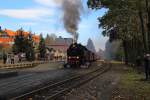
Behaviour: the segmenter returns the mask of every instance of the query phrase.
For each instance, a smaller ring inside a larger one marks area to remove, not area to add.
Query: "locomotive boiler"
[[[86,47],[82,45],[77,43],[72,43],[74,44],[71,44],[69,48],[67,50],[67,64],[66,62],[65,67],[71,67],[75,68],[84,66],[85,67],[89,67],[91,63],[92,62],[96,60],[96,56],[93,52],[89,51]]]

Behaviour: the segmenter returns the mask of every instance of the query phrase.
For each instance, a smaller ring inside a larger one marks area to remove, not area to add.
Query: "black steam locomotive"
[[[71,44],[67,51],[67,64],[66,62],[65,67],[79,67],[84,66],[88,67],[90,64],[92,62],[96,60],[96,56],[93,52],[89,51],[86,47],[80,44],[74,43],[75,44]]]

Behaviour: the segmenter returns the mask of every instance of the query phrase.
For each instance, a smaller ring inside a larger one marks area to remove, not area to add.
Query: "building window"
[[[2,36],[0,37],[6,38],[10,37],[6,34],[4,33],[0,35]]]

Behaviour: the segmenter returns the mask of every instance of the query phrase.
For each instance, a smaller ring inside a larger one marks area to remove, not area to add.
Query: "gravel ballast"
[[[115,70],[119,68],[112,68],[107,72],[105,73],[100,76],[99,76],[93,80],[89,82],[84,85],[83,85],[76,89],[74,89],[63,97],[64,100],[111,100],[113,91],[117,86],[119,82],[121,74],[119,70]]]

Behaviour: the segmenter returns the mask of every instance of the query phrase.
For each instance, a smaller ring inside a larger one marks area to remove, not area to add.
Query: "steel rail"
[[[85,73],[87,74],[78,75],[74,77],[61,81],[53,84],[50,84],[41,88],[37,89],[27,93],[21,95],[13,98],[9,100],[27,100],[29,99],[34,100],[32,98],[36,95],[40,94],[45,91],[50,90],[55,88],[53,87],[57,87],[72,81],[78,79],[79,79],[86,76],[99,71],[103,68],[99,68],[91,72]],[[46,97],[47,98],[43,100],[48,100],[55,97],[60,94],[61,94],[65,91],[67,91],[71,89],[73,87],[69,87],[67,90],[67,88],[61,91],[60,91],[53,95]]]
[[[91,77],[84,80],[83,80],[77,84],[76,84],[64,89],[63,90],[56,93],[50,96],[48,96],[43,100],[54,100],[59,97],[66,93],[66,92],[71,90],[75,88],[77,88],[86,83],[101,75],[106,72],[110,69],[110,67],[106,69],[105,69],[93,76],[91,76]],[[90,73],[89,75],[91,75]],[[95,72],[94,71],[94,73],[95,73]],[[92,74],[93,74],[93,73],[92,72]]]

